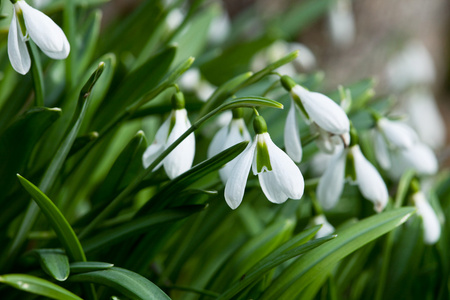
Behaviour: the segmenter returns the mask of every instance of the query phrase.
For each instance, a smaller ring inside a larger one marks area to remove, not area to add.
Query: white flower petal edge
[[[406,148],[410,147],[418,141],[418,137],[415,131],[410,127],[406,124],[398,121],[391,121],[387,119],[383,118],[377,122],[377,125],[383,133],[390,144],[394,145],[400,148]]]
[[[373,134],[375,152],[375,156],[378,162],[383,169],[388,169],[391,167],[391,163],[389,154],[386,142],[382,134],[377,130],[373,130],[372,134]]]
[[[317,233],[316,232],[315,238],[319,238],[332,234],[335,230],[335,229],[328,221],[325,216],[321,214],[322,215],[318,215],[313,218],[313,224],[316,225],[322,224],[322,226]]]
[[[402,152],[404,160],[410,164],[408,165],[412,167],[421,175],[433,175],[437,173],[439,166],[437,159],[433,151],[426,144],[419,143],[407,149]]]
[[[384,209],[388,201],[388,192],[385,184],[382,178],[379,173],[373,165],[365,158],[360,149],[358,145],[351,147],[351,150],[354,157],[356,175],[357,179],[357,183],[361,192],[365,198],[373,202],[375,211],[380,212]]]
[[[295,103],[291,100],[291,106],[287,116],[284,131],[284,142],[287,154],[292,158],[292,160],[298,163],[302,160],[302,150],[300,136],[297,119],[295,113]]]
[[[317,198],[322,207],[326,210],[333,208],[337,203],[342,193],[344,182],[346,155],[347,151],[343,149],[338,151],[332,156],[328,165],[324,173],[320,179],[317,188]]]
[[[325,95],[314,92],[310,92],[298,85],[293,87],[292,92],[298,95],[305,109],[312,121],[318,124],[324,130],[334,134],[340,135],[349,131],[349,120],[343,109],[336,103]]]
[[[70,46],[64,33],[60,27],[50,18],[38,10],[31,7],[24,0],[20,0],[15,3],[22,9],[26,27],[30,37],[43,52],[48,56],[54,59],[63,59],[67,57],[70,51]]]
[[[30,57],[18,23],[16,15],[15,8],[14,9],[11,24],[9,29],[8,38],[8,54],[11,64],[15,71],[23,75],[24,75],[29,71],[31,64]]]
[[[268,149],[272,170],[273,171],[259,173],[258,175],[261,187],[268,200],[274,203],[284,203],[288,198],[295,199],[299,199],[302,197],[304,190],[304,179],[299,169],[288,155],[276,146],[272,141],[268,133],[264,133],[263,136]]]
[[[439,240],[441,232],[441,227],[437,216],[435,212],[427,200],[424,194],[421,191],[414,194],[412,198],[417,208],[417,213],[421,216],[423,220],[424,238],[425,243],[429,245],[435,244]]]
[[[169,178],[172,179],[176,177],[190,169],[192,165],[195,154],[195,135],[192,133],[167,155],[163,162],[164,168]],[[175,123],[173,128],[168,137],[166,144],[166,148],[172,144],[176,140],[191,126],[187,116],[187,111],[184,109],[180,109],[174,111],[175,117]]]
[[[229,126],[224,126],[218,131],[217,132],[211,141],[210,145],[209,145],[207,154],[208,158],[210,158],[214,156],[224,150],[224,141],[228,135],[229,130]]]
[[[253,143],[249,143],[245,150],[238,156],[234,167],[232,171],[226,184],[224,193],[225,199],[227,203],[231,209],[235,209],[239,206],[242,201],[244,194],[248,176],[256,147],[256,138]]]
[[[173,115],[173,111],[157,131],[153,142],[146,150],[143,155],[143,162],[144,168],[148,168],[157,157],[163,152],[165,148],[165,144],[168,136],[171,119]],[[154,171],[158,169],[162,166],[162,162],[156,166],[153,170]]]

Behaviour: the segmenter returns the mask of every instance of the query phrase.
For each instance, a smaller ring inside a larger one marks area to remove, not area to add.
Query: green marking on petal
[[[258,140],[257,144],[256,155],[256,160],[257,172],[259,173],[268,171],[272,171],[272,167],[271,165],[269,153],[267,145],[264,140],[265,139],[256,139]]]
[[[345,172],[345,178],[349,178],[354,182],[356,182],[357,178],[356,173],[355,162],[354,157],[352,151],[348,151],[346,159]]]
[[[296,94],[292,92],[291,93],[292,99],[293,99],[295,103],[299,108],[304,116],[309,120],[310,120],[310,118],[303,105],[299,96]]]

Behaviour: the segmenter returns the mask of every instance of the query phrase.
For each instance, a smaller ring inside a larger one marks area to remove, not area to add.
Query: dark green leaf
[[[30,195],[36,202],[46,217],[69,256],[73,261],[86,261],[86,257],[77,237],[69,224],[59,210],[47,196],[34,185],[26,179],[19,175],[17,175],[21,184]]]
[[[165,300],[170,299],[160,288],[141,275],[128,270],[116,267],[113,267],[109,269],[85,273],[74,275],[69,278],[69,281],[93,283],[107,286],[114,289],[129,298],[139,300],[139,299],[146,300]]]
[[[25,291],[31,293],[44,296],[52,299],[67,300],[81,300],[83,299],[67,290],[53,283],[38,277],[33,276],[25,274],[9,274],[0,276],[0,282],[11,286],[17,289]]]
[[[50,276],[59,281],[64,281],[68,278],[70,270],[69,267],[69,261],[67,257],[64,252],[60,249],[37,249],[30,252],[38,257],[41,268]]]
[[[98,262],[87,261],[85,262],[74,262],[70,264],[70,272],[73,274],[79,273],[83,273],[108,269],[113,267],[115,265],[110,263]]]

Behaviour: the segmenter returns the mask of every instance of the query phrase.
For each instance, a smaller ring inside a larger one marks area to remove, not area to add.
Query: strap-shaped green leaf
[[[405,207],[375,215],[365,219],[349,227],[337,232],[337,238],[309,252],[303,256],[281,273],[278,277],[266,290],[261,298],[262,300],[275,299],[296,299],[297,295],[320,275],[329,270],[340,260],[357,249],[393,229],[403,223],[415,212],[415,208]]]
[[[31,254],[36,255],[39,260],[42,269],[50,276],[59,281],[64,281],[68,278],[70,271],[68,258],[64,252],[60,249],[36,249],[31,252]]]
[[[11,286],[17,289],[25,291],[31,293],[44,296],[52,299],[65,300],[81,300],[83,299],[69,291],[53,283],[38,277],[33,276],[25,274],[8,274],[0,276],[0,282]]]
[[[87,261],[84,252],[78,239],[70,225],[56,206],[46,195],[33,184],[23,177],[18,174],[17,177],[24,188],[35,201],[48,220],[53,229],[57,235],[58,238],[64,247],[71,260],[76,261]]]
[[[87,262],[74,262],[70,264],[70,271],[72,274],[81,273],[103,270],[111,268],[115,265],[114,264],[101,262],[85,261]]]
[[[112,288],[123,294],[123,295],[132,299],[141,300],[165,300],[170,299],[160,288],[144,277],[138,274],[128,270],[116,267],[109,268],[110,269],[79,274],[70,277],[69,280],[76,282],[83,282],[99,284]]]

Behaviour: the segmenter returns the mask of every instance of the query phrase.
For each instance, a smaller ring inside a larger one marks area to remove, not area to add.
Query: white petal
[[[227,136],[228,136],[229,126],[224,126],[216,133],[211,142],[208,148],[207,157],[210,158],[214,156],[224,150],[224,142]]]
[[[224,194],[225,199],[227,203],[231,209],[235,209],[239,206],[242,201],[244,194],[248,175],[252,162],[256,146],[256,141],[252,142],[254,143],[249,143],[245,150],[237,157],[237,160],[226,184]]]
[[[51,19],[43,13],[31,7],[24,1],[21,0],[16,3],[22,9],[26,27],[30,37],[43,52],[50,57],[56,59],[62,59],[66,58],[70,50],[70,46],[64,33],[60,27]]]
[[[8,37],[8,54],[11,64],[15,71],[23,75],[25,75],[29,70],[31,65],[31,61],[25,42],[22,38],[20,27],[17,21],[15,10],[14,10],[11,23],[9,30]]]
[[[438,162],[436,156],[432,150],[426,144],[419,143],[409,149],[403,153],[406,160],[410,162],[415,170],[421,175],[432,175],[436,174],[439,168]]]
[[[317,198],[322,207],[327,210],[333,208],[337,203],[342,193],[344,182],[346,157],[347,151],[343,149],[344,150],[337,151],[331,158],[326,170],[320,179],[317,188]]]
[[[424,238],[425,243],[430,245],[436,243],[439,239],[441,232],[441,227],[437,216],[435,212],[427,200],[422,192],[418,192],[411,196],[417,208],[417,214],[421,216],[423,220]]]
[[[360,190],[364,197],[374,203],[374,207],[375,211],[380,212],[384,209],[388,201],[388,193],[386,185],[381,176],[374,166],[365,158],[360,149],[358,145],[351,147],[354,158],[357,181]]]
[[[410,127],[406,124],[398,121],[391,121],[387,119],[383,118],[377,122],[377,126],[378,126],[385,136],[389,143],[399,148],[406,148],[410,147],[418,141],[418,137],[415,131]]]
[[[162,145],[154,143],[148,147],[147,148],[144,153],[142,158],[144,169],[148,168],[153,162],[164,150],[164,145]],[[162,163],[161,163],[152,170],[156,170],[161,167]]]
[[[296,162],[299,163],[302,158],[302,150],[300,136],[297,119],[295,113],[295,105],[293,101],[291,101],[291,105],[286,121],[284,131],[284,141],[287,154]]]
[[[319,238],[332,234],[335,230],[335,229],[328,221],[324,215],[318,215],[313,218],[313,224],[316,225],[322,224],[322,226],[317,233],[316,232],[315,238]]]
[[[192,165],[195,154],[195,137],[192,132],[188,137],[181,142],[177,147],[170,152],[164,160],[164,168],[169,178],[172,179],[176,177],[190,169]],[[181,109],[179,110],[175,110],[175,122],[174,126],[167,139],[166,148],[172,144],[176,140],[188,129],[189,129],[191,125],[187,117],[187,113],[185,109]]]
[[[373,133],[374,144],[375,156],[378,162],[383,169],[389,169],[391,166],[391,164],[387,146],[384,138],[382,134],[377,130],[373,130],[372,135]]]
[[[143,155],[143,162],[144,168],[148,168],[153,161],[164,151],[166,142],[168,135],[172,113],[170,115],[164,122],[158,130],[156,134],[153,142],[146,150]],[[159,169],[162,165],[162,161],[161,163],[157,165],[154,169],[155,170]]]
[[[335,149],[335,145],[331,138],[330,134],[322,129],[315,123],[314,122],[310,124],[310,131],[312,135],[313,135],[317,133],[320,135],[315,139],[316,144],[321,151],[327,154],[331,154],[334,153]]]
[[[289,156],[276,146],[272,141],[268,133],[264,133],[263,135],[266,144],[268,148],[272,171],[260,173],[259,175],[259,179],[261,187],[268,200],[275,203],[281,203],[285,201],[289,198],[294,199],[299,199],[302,197],[304,190],[304,179],[299,169]]]
[[[324,130],[334,134],[340,135],[349,131],[349,120],[343,109],[336,103],[325,95],[309,91],[297,85],[291,90],[298,95],[305,109],[312,121],[318,124]]]

